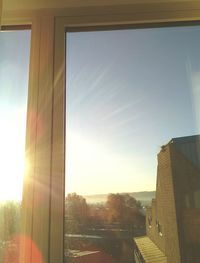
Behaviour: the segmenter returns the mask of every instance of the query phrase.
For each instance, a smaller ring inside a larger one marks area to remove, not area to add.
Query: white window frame
[[[24,235],[29,236],[35,243],[41,253],[45,263],[64,262],[64,202],[65,180],[65,79],[65,31],[77,28],[81,29],[89,27],[108,27],[111,29],[115,27],[145,27],[173,23],[178,23],[200,21],[200,3],[197,1],[181,1],[177,0],[173,2],[153,1],[144,2],[138,1],[129,5],[120,5],[100,7],[84,7],[57,9],[29,10],[3,13],[2,20],[2,26],[15,25],[31,25],[31,52],[27,120],[26,147],[26,154],[31,166],[24,182],[22,229]],[[20,263],[35,263],[32,255],[24,249],[24,245],[22,241]]]

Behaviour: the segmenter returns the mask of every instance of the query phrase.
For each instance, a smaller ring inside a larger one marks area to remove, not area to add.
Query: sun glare
[[[107,145],[103,145],[97,141],[78,134],[74,132],[69,132],[66,145],[66,165],[67,169],[66,174],[66,194],[72,192],[77,192],[84,195],[91,194],[99,194],[112,191],[114,192],[133,191],[139,191],[144,188],[143,183],[143,179],[145,181],[146,169],[151,170],[151,166],[148,167],[144,166],[144,160],[137,155],[131,154],[131,156],[125,156],[121,153],[113,152]],[[153,187],[150,178],[148,182],[146,179],[146,184],[150,189]],[[140,177],[134,176],[140,174]]]
[[[0,143],[1,147],[0,150],[0,174],[1,178],[0,191],[0,201],[13,200],[20,200],[22,196],[22,189],[24,170],[25,164],[24,157],[25,135],[25,115],[23,111],[18,111],[8,115],[6,121],[4,117],[4,119],[2,127],[0,131]]]

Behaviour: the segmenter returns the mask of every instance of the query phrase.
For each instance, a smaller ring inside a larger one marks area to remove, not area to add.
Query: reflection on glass
[[[30,44],[30,33],[29,29],[24,31],[14,31],[0,32],[0,118],[1,122],[0,129],[0,262],[17,262],[18,250],[17,235],[19,234],[20,220],[20,210],[22,195],[22,189],[24,169],[25,132],[26,126],[27,97],[28,91],[29,48]]]
[[[67,72],[66,94],[67,102],[66,163],[65,233],[65,254],[66,262],[114,262],[118,263],[141,262],[161,262],[198,262],[200,255],[200,209],[200,139],[198,135],[200,127],[199,103],[200,99],[200,26],[184,27],[89,32],[67,33]]]

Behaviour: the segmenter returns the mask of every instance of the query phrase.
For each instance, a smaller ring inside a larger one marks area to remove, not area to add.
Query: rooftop
[[[151,241],[149,237],[146,236],[142,237],[134,238],[134,240],[142,256],[146,263],[167,263],[167,259],[163,252]]]
[[[178,151],[182,154],[199,169],[200,169],[200,135],[191,135],[193,136],[189,136],[173,138],[167,144],[162,146],[162,150],[164,150],[167,145],[173,144]]]
[[[68,250],[68,256],[75,258],[75,257],[79,257],[88,256],[88,255],[100,253],[100,251],[87,251],[73,250]]]

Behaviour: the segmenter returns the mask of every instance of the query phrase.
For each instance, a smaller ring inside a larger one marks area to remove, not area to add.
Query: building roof
[[[163,252],[151,241],[149,237],[145,236],[143,237],[134,238],[134,240],[142,256],[145,261],[145,263],[167,263],[167,259]]]
[[[200,169],[200,135],[194,135],[192,136],[188,136],[184,137],[174,138],[168,143],[173,144],[174,144],[176,148],[177,149],[189,160],[199,169]]]
[[[196,142],[200,142],[200,135],[193,135],[191,136],[186,136],[182,137],[172,138],[169,143],[187,143]]]
[[[165,147],[171,144],[182,154],[191,162],[193,163],[193,164],[196,168],[200,169],[200,135],[191,135],[193,136],[188,136],[182,137],[172,138],[167,144],[162,146],[161,149],[162,149],[161,151],[165,149]]]
[[[101,252],[99,251],[87,251],[73,250],[68,250],[67,253],[68,256],[71,257],[75,258],[76,257],[82,257],[87,256],[93,254],[97,254]]]

